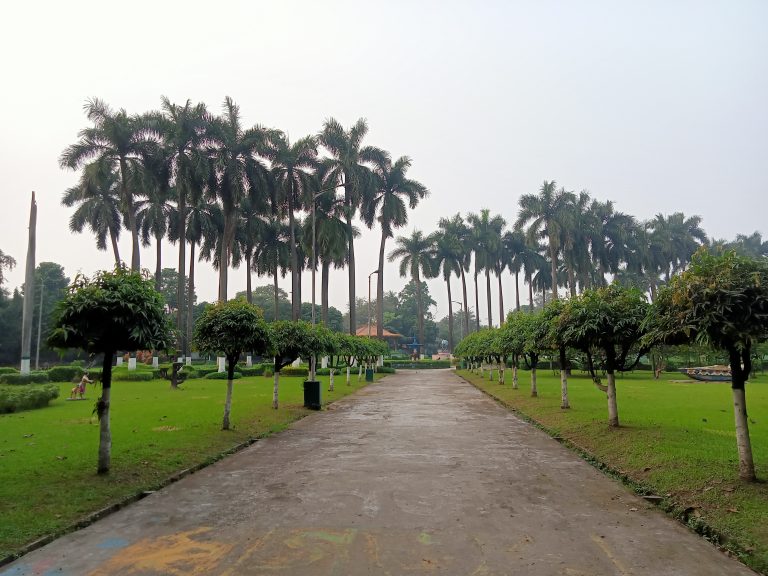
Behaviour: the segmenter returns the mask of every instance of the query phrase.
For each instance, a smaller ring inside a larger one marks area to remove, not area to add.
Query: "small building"
[[[403,337],[402,335],[388,330],[384,327],[381,339],[388,343],[389,349],[396,349],[399,341]],[[373,322],[370,326],[370,334],[368,324],[358,327],[356,331],[356,335],[365,337],[369,336],[372,338],[379,338],[377,335],[377,325]]]

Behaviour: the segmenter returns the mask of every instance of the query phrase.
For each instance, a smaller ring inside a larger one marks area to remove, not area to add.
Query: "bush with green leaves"
[[[280,374],[281,376],[290,377],[309,377],[309,369],[305,367],[295,367],[289,366],[281,369]]]
[[[78,366],[73,366],[55,366],[47,370],[50,382],[71,382],[77,379],[78,380],[82,377],[84,370]]]
[[[256,376],[260,376],[264,374],[265,368],[264,364],[255,364],[250,367],[244,366],[239,368],[238,371],[242,373],[245,377]]]
[[[210,372],[203,377],[204,379],[215,380],[228,380],[228,372]],[[231,378],[232,380],[239,379],[243,377],[242,373],[237,371],[232,373]]]
[[[19,372],[20,371],[15,368],[11,367],[0,367],[0,375],[9,374],[18,374]]]
[[[154,376],[152,372],[142,371],[133,371],[121,372],[114,375],[113,381],[150,381],[154,379]]]
[[[39,408],[47,406],[50,400],[57,398],[59,395],[59,386],[52,384],[33,384],[26,386],[9,386],[11,385],[0,386],[0,413],[10,413]]]
[[[19,385],[46,383],[50,381],[48,373],[44,371],[33,371],[28,374],[12,373],[0,375],[0,384]]]

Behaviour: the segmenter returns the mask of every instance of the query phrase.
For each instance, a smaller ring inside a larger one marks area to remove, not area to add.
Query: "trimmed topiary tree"
[[[243,299],[236,299],[208,306],[195,325],[194,341],[198,349],[213,353],[220,353],[225,356],[227,365],[227,389],[222,426],[222,430],[229,430],[233,387],[236,364],[241,354],[246,351],[262,354],[271,353],[273,346],[271,335],[260,308],[248,303]]]
[[[153,281],[146,275],[129,271],[123,267],[116,267],[114,271],[99,271],[91,280],[84,276],[78,276],[70,287],[67,295],[57,306],[54,313],[53,329],[47,339],[48,346],[61,349],[72,348],[82,349],[91,354],[103,354],[102,383],[102,395],[97,401],[95,410],[100,421],[100,439],[97,471],[100,475],[109,472],[111,455],[110,405],[113,360],[117,350],[134,351],[140,349],[166,349],[172,340],[172,333],[164,311],[163,297],[154,288]]]

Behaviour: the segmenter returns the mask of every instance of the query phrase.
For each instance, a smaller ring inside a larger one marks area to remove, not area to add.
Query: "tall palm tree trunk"
[[[179,187],[178,208],[179,251],[178,258],[177,302],[178,308],[176,322],[176,327],[181,341],[180,346],[182,353],[186,353],[186,349],[190,340],[184,338],[183,323],[185,308],[185,280],[184,276],[186,265],[186,195],[182,186]]]
[[[323,325],[328,326],[328,318],[329,304],[328,300],[329,294],[329,272],[330,264],[324,261],[322,264],[321,281],[321,316]]]
[[[454,329],[453,315],[452,302],[452,298],[451,291],[450,278],[446,278],[448,297],[449,314],[448,318],[449,320],[449,350],[452,354],[454,347],[454,335],[453,337]]]
[[[529,302],[529,312],[532,312],[534,308],[533,290],[532,283],[532,278],[529,277],[527,280],[528,284]]]
[[[288,198],[288,210],[290,234],[291,281],[291,285],[292,321],[299,320],[301,303],[300,298],[298,259],[298,255],[295,234],[295,222],[293,202],[293,186],[291,182]]]
[[[515,271],[515,287],[516,307],[516,311],[520,312],[520,304],[519,283],[519,271]]]
[[[424,321],[422,297],[420,278],[418,269],[415,270],[414,279],[416,285],[417,307],[417,312],[418,316],[417,320],[418,324],[419,342],[421,345],[421,350],[420,355],[424,353],[425,346],[424,337]]]
[[[463,267],[460,267],[463,294],[463,298],[464,316],[463,321],[464,325],[464,329],[463,333],[465,337],[469,334],[469,324],[468,303],[465,274]]]
[[[557,288],[557,252],[554,241],[554,237],[550,235],[549,248],[550,253],[551,277],[552,285],[553,299],[558,299]]]
[[[576,278],[573,266],[568,264],[567,268],[569,288],[571,297],[575,297],[577,292],[576,287]]]
[[[349,236],[348,241],[348,269],[349,274],[348,278],[349,300],[349,334],[355,335],[357,326],[356,313],[355,278],[355,268],[354,245],[352,230],[352,219],[349,210],[346,218],[347,228]]]
[[[122,156],[120,160],[122,191],[122,197],[124,208],[128,218],[128,226],[132,239],[132,248],[131,271],[140,271],[140,254],[138,229],[136,223],[136,217],[132,199],[129,191],[127,171],[128,172],[126,159]]]
[[[109,230],[111,242],[115,260],[115,264],[118,265],[121,263],[119,251],[119,247],[117,241],[117,235],[114,229],[110,226]]]
[[[488,324],[489,328],[493,327],[492,316],[492,307],[491,290],[490,273],[487,267],[485,271],[486,281],[487,303],[488,320]]]
[[[187,343],[192,343],[193,319],[194,285],[195,269],[195,244],[193,241],[190,245],[190,258],[188,283],[187,308],[186,306],[187,320],[186,327]]]
[[[252,257],[250,252],[247,252],[245,256],[246,266],[246,299],[249,304],[253,303],[252,302],[252,282],[251,265],[251,261]]]
[[[229,258],[231,251],[231,247],[235,230],[233,214],[225,214],[223,236],[220,251],[219,274],[219,290],[218,299],[221,303],[227,301],[227,292],[228,274]]]
[[[278,316],[279,310],[278,284],[278,270],[276,264],[274,271],[274,319],[276,322],[279,318]]]
[[[478,270],[475,270],[474,278],[475,294],[475,300],[476,322],[476,330],[480,330],[479,306],[479,294],[477,278],[478,274]]]
[[[159,292],[161,288],[162,268],[162,253],[161,249],[162,235],[156,235],[156,258],[155,281],[155,290]]]
[[[376,319],[377,327],[377,335],[380,339],[383,335],[383,302],[384,298],[383,275],[385,251],[385,246],[387,235],[383,230],[382,232],[380,247],[378,268],[377,281]]]
[[[499,324],[500,328],[504,323],[505,319],[505,312],[503,298],[503,291],[501,277],[501,271],[498,271],[497,273],[499,296]]]

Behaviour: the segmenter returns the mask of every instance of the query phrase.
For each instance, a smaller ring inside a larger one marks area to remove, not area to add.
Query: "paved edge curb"
[[[252,445],[259,440],[282,432],[292,425],[312,415],[324,411],[320,410],[306,413],[302,417],[290,422],[284,429],[248,439],[208,458],[201,462],[190,467],[176,472],[156,484],[149,490],[143,490],[128,496],[114,503],[87,515],[74,523],[44,536],[24,546],[17,551],[0,559],[0,569],[9,564],[65,535],[84,528],[107,516],[116,512],[123,508],[144,498],[151,494],[211,465]],[[382,380],[389,374],[385,374],[382,378],[369,383],[352,393],[324,405],[324,409],[347,398],[354,396],[369,385]]]
[[[634,480],[631,477],[602,461],[590,452],[537,421],[506,401],[495,396],[490,392],[480,387],[454,370],[455,375],[522,420],[540,430],[559,443],[576,454],[590,465],[609,477],[619,481],[625,486],[631,489],[634,494],[642,497],[653,493],[649,488]],[[766,575],[767,573],[758,572],[741,559],[741,555],[748,556],[749,554],[739,546],[731,542],[729,546],[719,543],[723,536],[718,531],[707,523],[698,519],[695,528],[688,523],[688,515],[685,510],[680,511],[670,502],[665,498],[655,502],[646,500],[647,503],[664,512],[666,516],[676,521],[690,531],[709,543],[725,555],[739,562],[748,569],[759,575]]]

